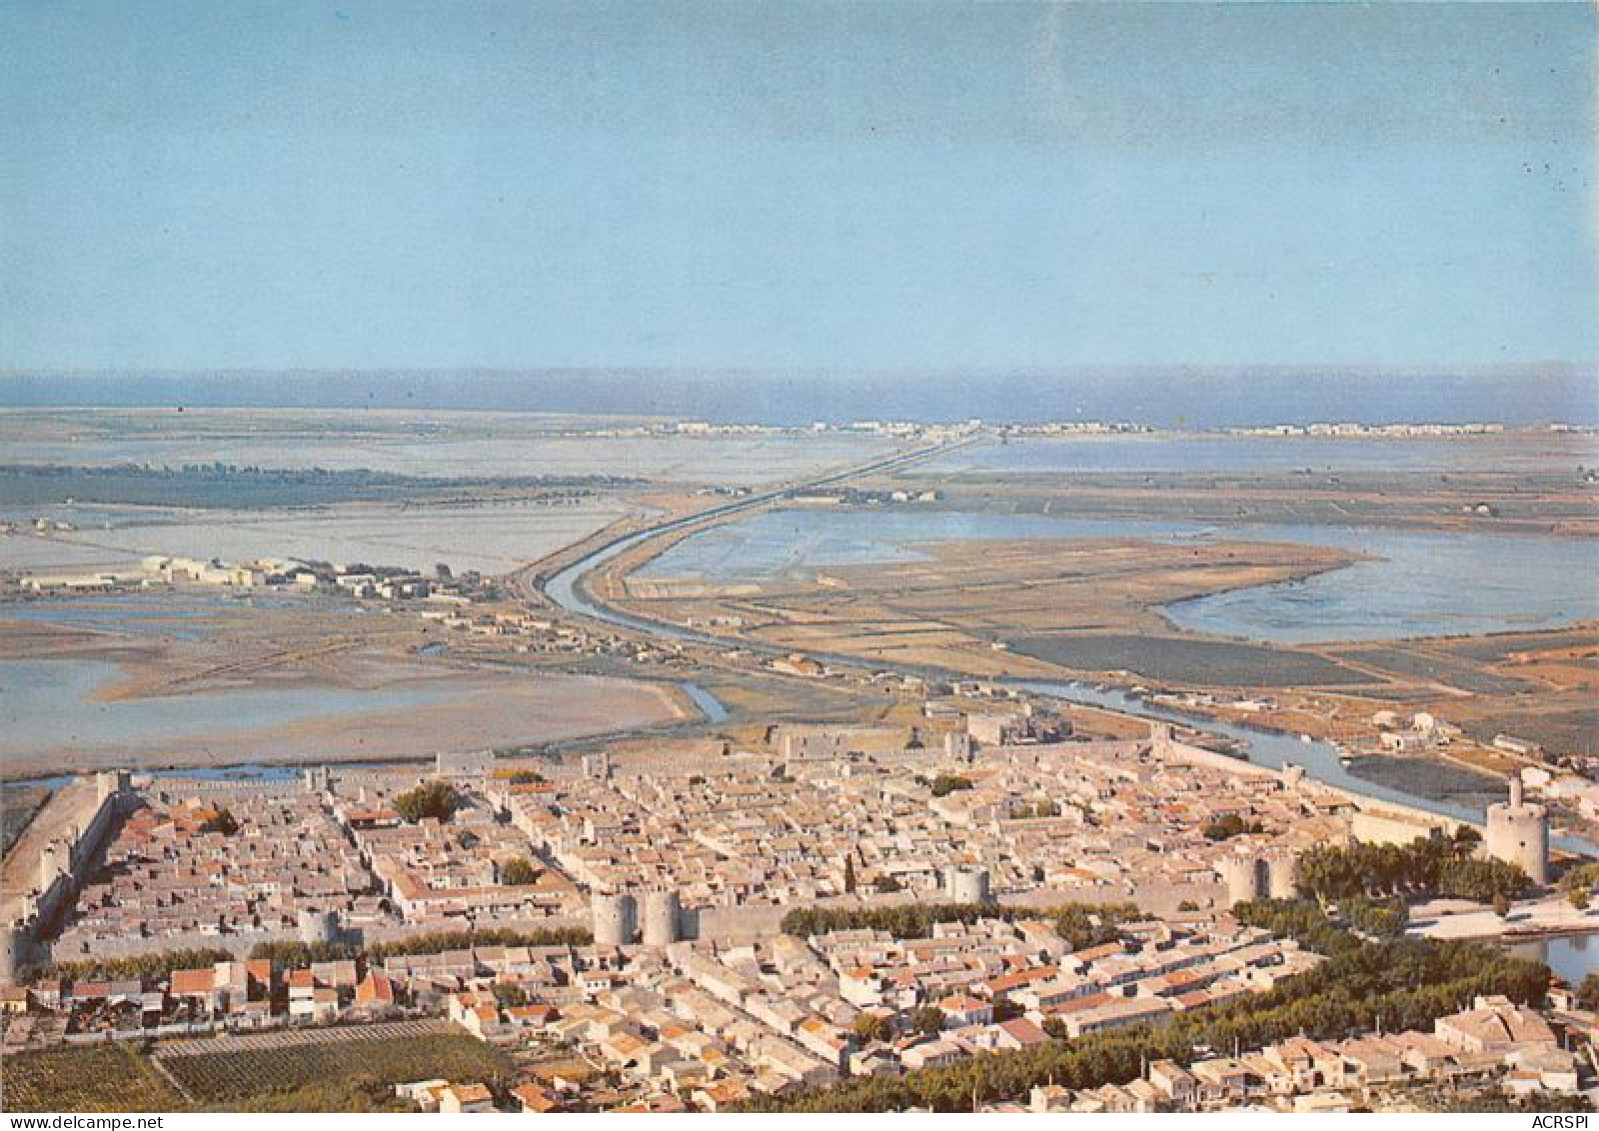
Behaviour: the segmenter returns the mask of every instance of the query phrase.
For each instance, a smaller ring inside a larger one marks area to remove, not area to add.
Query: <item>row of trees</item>
[[[206,947],[177,949],[134,956],[61,961],[41,966],[30,971],[28,980],[34,984],[43,979],[57,978],[74,982],[165,978],[172,970],[204,966],[232,959],[234,954],[224,949]]]
[[[936,924],[956,922],[971,924],[983,919],[1039,919],[1051,921],[1056,931],[1075,950],[1115,940],[1122,924],[1147,917],[1134,904],[1067,904],[1052,908],[1021,908],[978,903],[934,903],[876,907],[796,908],[786,913],[780,925],[783,932],[801,938],[838,931],[864,929],[885,931],[899,939],[927,938]]]
[[[490,928],[476,931],[456,930],[434,932],[391,941],[360,946],[343,943],[305,943],[294,939],[258,943],[251,951],[251,957],[271,959],[283,966],[303,966],[312,962],[356,958],[374,961],[397,956],[433,954],[476,947],[503,946],[511,947],[582,946],[592,943],[592,933],[585,927],[552,927],[523,931],[506,928]]]
[[[1476,858],[1472,855],[1480,838],[1469,828],[1466,835],[1419,837],[1408,845],[1378,844],[1358,842],[1346,846],[1324,845],[1309,850],[1299,859],[1299,887],[1321,899],[1339,900],[1360,896],[1446,896],[1484,902],[1519,897],[1532,887],[1530,879],[1519,867],[1502,861]]]
[[[1191,1062],[1199,1049],[1257,1048],[1302,1033],[1314,1039],[1335,1040],[1382,1027],[1392,1030],[1429,1027],[1434,1019],[1468,1005],[1476,994],[1501,993],[1522,1004],[1540,1001],[1548,985],[1548,970],[1542,964],[1508,957],[1497,950],[1469,943],[1398,939],[1352,948],[1262,994],[1231,1003],[1199,1008],[1157,1025],[1144,1025],[1069,1041],[1056,1040],[1033,1049],[980,1056],[951,1066],[909,1072],[899,1077],[855,1078],[830,1087],[778,1097],[758,1097],[743,1106],[753,1111],[889,1111],[921,1106],[944,1112],[969,1111],[973,1103],[1022,1099],[1033,1086],[1052,1082],[1077,1090],[1130,1081],[1153,1059]]]
[[[1267,930],[1279,938],[1291,938],[1307,949],[1329,957],[1350,953],[1361,948],[1360,940],[1349,931],[1336,925],[1320,905],[1313,901],[1301,899],[1289,900],[1265,899],[1235,904],[1231,913],[1242,923]]]

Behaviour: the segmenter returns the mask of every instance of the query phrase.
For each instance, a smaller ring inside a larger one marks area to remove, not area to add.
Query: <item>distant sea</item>
[[[1599,373],[1552,367],[1463,374],[1313,370],[1093,370],[923,374],[822,372],[590,370],[264,373],[12,374],[0,376],[0,407],[171,406],[533,411],[565,414],[642,415],[784,425],[886,419],[932,422],[979,418],[992,421],[1113,420],[1163,427],[1208,428],[1325,421],[1380,423],[1405,421],[1599,424]]]

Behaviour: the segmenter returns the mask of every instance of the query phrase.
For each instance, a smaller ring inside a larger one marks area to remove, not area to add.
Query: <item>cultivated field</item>
[[[1073,670],[1096,672],[1127,672],[1174,685],[1209,686],[1213,685],[1270,687],[1363,685],[1377,682],[1376,677],[1334,662],[1316,653],[1258,645],[1177,637],[1087,634],[1083,635],[1040,635],[1011,642],[1014,650]]]
[[[188,1105],[146,1058],[129,1045],[118,1043],[80,1047],[62,1047],[5,1054],[2,1073],[4,1109],[9,1112],[158,1112],[186,1110]]]
[[[198,1106],[248,1107],[271,1095],[295,1092],[318,1085],[369,1083],[385,1085],[435,1078],[466,1082],[488,1082],[508,1075],[511,1067],[507,1058],[493,1047],[437,1022],[412,1022],[299,1032],[255,1034],[216,1040],[183,1042],[155,1053],[161,1064]]]

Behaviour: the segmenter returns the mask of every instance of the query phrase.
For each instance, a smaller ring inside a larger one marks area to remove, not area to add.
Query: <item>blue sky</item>
[[[1475,367],[1532,362],[1599,363],[1596,18],[1592,5],[1238,6],[819,4],[38,3],[13,0],[0,8],[0,368],[113,369],[625,366],[890,369],[1253,364]]]

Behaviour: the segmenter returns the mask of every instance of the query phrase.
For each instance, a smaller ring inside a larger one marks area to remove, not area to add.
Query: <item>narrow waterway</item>
[[[1292,764],[1304,767],[1308,777],[1361,796],[1405,805],[1427,812],[1478,823],[1484,821],[1484,812],[1372,782],[1349,772],[1342,764],[1340,749],[1324,741],[1311,741],[1254,727],[1213,721],[1134,698],[1122,691],[1070,682],[1017,681],[1016,686],[1046,696],[1081,705],[1101,707],[1145,719],[1191,726],[1232,740],[1251,763],[1279,769]],[[543,584],[545,595],[567,611],[613,625],[676,641],[726,648],[728,639],[617,611],[595,600],[582,582],[594,570],[641,543],[701,519],[689,519],[635,533],[600,548],[566,567]],[[958,673],[910,667],[827,653],[808,653],[818,660],[836,666],[874,670],[891,669],[918,676],[951,679],[969,678]],[[1578,838],[1556,837],[1552,841],[1555,847],[1581,855],[1599,858],[1599,845]],[[756,654],[779,655],[784,650],[741,639],[739,645]]]

